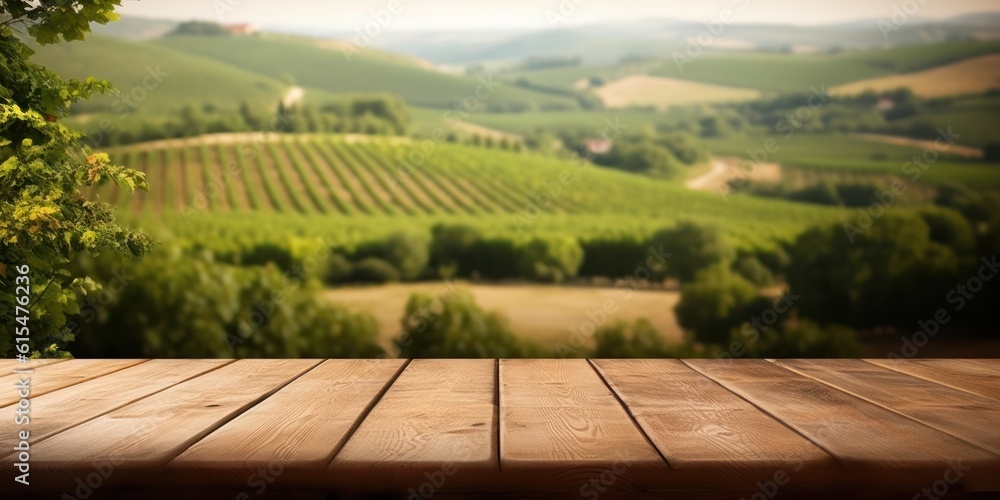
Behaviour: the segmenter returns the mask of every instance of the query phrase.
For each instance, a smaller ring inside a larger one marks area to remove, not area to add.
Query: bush
[[[186,252],[175,246],[156,253],[122,271],[108,259],[80,261],[79,266],[90,269],[113,290],[86,304],[79,315],[71,318],[67,326],[80,332],[77,342],[71,345],[71,353],[81,357],[165,357],[169,358],[234,357],[371,357],[383,353],[376,341],[376,323],[370,315],[358,315],[328,304],[319,295],[317,282],[290,282],[284,274],[272,267],[243,267],[219,264],[206,252]]]
[[[469,276],[475,265],[474,252],[477,243],[481,238],[477,229],[469,226],[440,224],[432,227],[432,240],[430,254],[430,265],[441,278],[447,279],[457,276]]]
[[[518,263],[520,256],[520,247],[512,241],[507,239],[498,238],[479,240],[474,244],[472,254],[472,270],[485,278],[497,280],[510,278],[519,275]]]
[[[748,281],[753,284],[759,287],[769,286],[775,283],[775,278],[771,271],[759,261],[756,257],[750,256],[745,256],[736,260],[733,265],[733,270]]]
[[[632,276],[640,266],[644,265],[647,254],[644,242],[636,239],[618,238],[620,239],[598,239],[581,242],[584,257],[578,273],[581,276],[600,276],[614,278]]]
[[[682,222],[673,228],[659,231],[651,238],[650,245],[661,253],[670,254],[667,260],[667,272],[684,282],[691,281],[700,270],[720,264],[728,264],[733,256],[733,251],[723,239],[720,231],[716,227],[704,226],[689,222]]]
[[[743,321],[742,314],[746,307],[757,295],[757,290],[753,285],[724,267],[717,266],[698,273],[696,280],[682,288],[681,299],[675,307],[678,323],[686,330],[693,333],[694,339],[703,343],[722,343],[728,339],[730,330]]]
[[[811,321],[802,320],[793,325],[789,323],[770,328],[755,342],[747,342],[745,356],[752,358],[854,358],[861,356],[861,350],[854,331],[845,327],[834,325],[823,327]],[[733,338],[737,337],[737,332],[733,332]]]
[[[987,162],[1000,162],[1000,142],[991,142],[986,144],[983,148],[983,160]]]
[[[338,284],[347,282],[351,279],[353,272],[353,266],[344,256],[338,253],[332,253],[327,259],[322,268],[319,274],[321,280],[327,284]]]
[[[262,243],[253,247],[243,255],[241,262],[243,265],[254,266],[264,266],[271,263],[283,272],[290,272],[293,268],[295,264],[295,260],[290,249],[286,247],[271,243]]]
[[[575,238],[565,237],[559,238],[534,239],[523,248],[518,263],[521,278],[551,283],[560,283],[569,278],[575,277],[583,259],[583,251]]]
[[[391,264],[381,259],[370,257],[361,260],[354,265],[351,275],[351,280],[356,282],[382,284],[380,283],[395,282],[400,280],[400,274],[396,268]]]
[[[382,240],[366,244],[357,249],[354,256],[357,261],[369,258],[377,258],[389,263],[398,271],[398,279],[409,281],[417,279],[425,271],[429,258],[428,242],[426,238],[408,233],[395,233]]]
[[[641,318],[631,325],[626,322],[620,321],[614,324],[602,326],[596,330],[595,335],[596,346],[591,358],[650,358],[673,357],[686,357],[680,352],[690,350],[682,346],[671,348],[665,346],[662,337],[647,319]]]
[[[495,312],[486,313],[477,306],[473,297],[468,291],[460,290],[452,294],[435,298],[422,294],[415,294],[410,297],[401,324],[403,333],[396,341],[402,357],[415,358],[485,358],[524,357],[536,352],[536,348],[523,343],[511,333],[505,317]]]

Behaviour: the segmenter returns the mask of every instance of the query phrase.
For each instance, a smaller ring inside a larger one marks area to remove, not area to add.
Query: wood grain
[[[372,486],[392,484],[418,486],[429,476],[446,478],[445,488],[453,488],[471,481],[488,480],[497,473],[495,385],[496,360],[431,360],[413,360],[375,406],[333,460],[330,466],[331,478],[343,484]]]
[[[375,402],[377,397],[400,370],[404,360],[328,360],[198,442],[171,462],[170,467],[189,468],[231,468],[254,469],[279,461],[284,469],[301,468],[326,469],[348,435]]]
[[[134,401],[231,362],[227,360],[151,360],[53,392],[32,398],[30,418],[30,442],[34,445],[57,433],[126,405]],[[6,427],[14,423],[5,418],[0,428],[0,449],[5,456],[15,443],[15,431]],[[13,412],[16,405],[0,408],[0,413]],[[68,365],[81,364],[79,360],[68,361]]]
[[[319,360],[240,360],[130,404],[49,438],[33,448],[33,467],[73,470],[86,469],[93,461],[108,461],[121,468],[159,469],[194,442],[317,364]]]
[[[959,460],[983,472],[996,469],[998,456],[969,443],[817,381],[762,360],[742,360],[727,362],[701,359],[684,362],[772,415],[825,449],[848,468],[853,477],[884,485],[891,481],[931,481],[940,477],[950,460]]]
[[[1000,372],[983,365],[963,360],[946,359],[893,360],[889,359],[868,359],[864,361],[884,367],[982,396],[1000,400]]]
[[[22,363],[16,359],[0,359],[0,373],[7,374],[11,372],[15,369],[35,369],[44,366],[60,362],[67,361],[67,359],[55,358],[38,358],[29,360],[27,363]]]
[[[500,395],[500,456],[504,479],[524,484],[553,485],[577,489],[608,470],[614,477],[616,487],[625,490],[642,479],[669,472],[669,467],[644,436],[609,389],[585,359],[501,360],[499,365]]]
[[[1000,359],[968,359],[964,361],[966,361],[985,366],[991,369],[995,370],[1000,371]]]
[[[30,374],[11,374],[0,377],[0,387],[11,387],[21,379],[27,377],[30,381],[30,394],[32,398],[114,372],[145,362],[147,360],[135,359],[122,360],[94,359],[84,359],[43,365]],[[16,403],[19,399],[17,392],[13,390],[0,392],[0,407]]]
[[[907,416],[925,424],[996,453],[1000,454],[1000,408],[994,400],[921,379],[858,360],[778,360],[777,364],[878,405]]]
[[[842,469],[829,455],[813,443],[715,382],[677,360],[596,360],[592,363],[625,404],[638,423],[675,471],[685,473],[684,482],[690,484],[693,474],[699,473],[713,481],[723,478],[732,486],[749,484],[782,469],[797,479],[807,474],[828,476],[841,473]]]

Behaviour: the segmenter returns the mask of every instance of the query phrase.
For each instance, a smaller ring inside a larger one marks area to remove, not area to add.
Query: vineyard
[[[108,185],[94,194],[150,226],[165,225],[175,233],[193,240],[213,239],[265,241],[297,236],[325,236],[346,242],[363,240],[393,231],[428,228],[437,221],[465,222],[493,234],[561,233],[583,238],[607,235],[646,235],[682,219],[719,224],[739,246],[755,246],[790,237],[809,224],[842,216],[841,210],[775,201],[688,191],[678,184],[600,168],[590,164],[529,153],[405,139],[323,135],[285,135],[241,142],[228,135],[149,143],[111,150],[112,160],[144,171],[152,191],[127,197]]]

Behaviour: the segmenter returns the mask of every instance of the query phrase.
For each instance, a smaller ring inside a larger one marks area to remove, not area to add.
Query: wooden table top
[[[1000,360],[556,360],[154,360],[39,360],[26,364],[0,359],[0,412],[1,496],[98,492],[226,491],[247,499],[292,489],[307,492],[387,492],[405,498],[475,494],[561,495],[588,498],[713,494],[724,497],[769,498],[776,493],[811,496],[820,493],[917,495],[1000,490]],[[19,484],[19,434],[28,430],[29,485]],[[27,404],[31,422],[18,424],[13,416]],[[31,395],[23,401],[15,386],[27,380]]]

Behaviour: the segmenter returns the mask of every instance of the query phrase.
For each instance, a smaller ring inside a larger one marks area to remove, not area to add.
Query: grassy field
[[[336,48],[320,46],[311,41],[278,37],[208,37],[184,36],[163,38],[155,41],[157,45],[177,51],[209,58],[258,74],[278,79],[291,78],[300,86],[337,93],[380,92],[395,94],[414,105],[433,107],[449,107],[471,97],[474,101],[479,82],[474,79],[437,72],[403,61],[361,53],[346,57],[344,51]],[[480,105],[485,106],[512,101],[545,105],[559,105],[576,108],[576,101],[572,98],[532,91],[501,84],[493,90],[480,90]]]
[[[400,322],[404,315],[406,302],[413,293],[441,296],[453,288],[463,288],[472,292],[479,306],[486,310],[500,312],[509,319],[511,329],[518,336],[554,351],[560,345],[572,345],[575,331],[591,322],[587,314],[595,315],[609,299],[619,307],[603,324],[610,325],[618,321],[633,322],[641,318],[647,318],[666,342],[682,341],[683,333],[672,310],[681,297],[677,291],[647,290],[531,285],[486,285],[436,282],[430,283],[400,284],[366,287],[342,287],[326,291],[324,296],[332,302],[348,306],[353,310],[371,312],[378,322],[380,340],[386,344],[400,335]],[[592,337],[585,337],[587,349],[592,348]]]
[[[775,135],[779,149],[767,154],[767,161],[779,163],[784,166],[822,170],[837,170],[867,172],[879,175],[884,174],[909,177],[903,170],[904,165],[916,155],[921,155],[924,150],[913,147],[869,141],[861,138],[843,135],[819,134],[798,134],[786,141]],[[921,182],[936,184],[951,182],[963,183],[975,187],[995,188],[1000,187],[1000,165],[964,159],[960,156],[949,156],[943,154],[920,177]],[[771,136],[757,135],[705,140],[714,153],[736,157],[746,160],[751,157],[750,150],[758,158],[766,140]]]
[[[66,78],[85,78],[89,76],[108,80],[121,92],[121,97],[101,96],[74,106],[75,113],[105,113],[115,116],[134,113],[146,115],[176,114],[185,103],[210,103],[218,109],[236,109],[242,101],[276,103],[287,86],[276,79],[194,55],[186,54],[143,42],[134,42],[92,34],[85,42],[71,42],[37,47],[33,60]]]
[[[904,121],[907,122],[919,121],[932,123],[938,127],[951,127],[962,134],[959,143],[980,147],[991,141],[1000,141],[1000,130],[997,117],[1000,116],[1000,96],[961,99],[955,101],[954,108],[942,111],[930,110],[916,117]]]
[[[926,70],[902,75],[889,76],[855,82],[835,87],[830,92],[836,95],[847,95],[856,94],[869,90],[880,92],[905,87],[909,88],[917,95],[930,98],[957,95],[979,94],[994,88],[1000,88],[1000,55],[981,56]]]
[[[729,102],[750,100],[760,98],[760,93],[755,90],[701,83],[669,78],[640,75],[632,75],[607,83],[594,90],[607,108],[623,108],[633,106],[651,106],[662,109],[670,107],[704,103]]]
[[[302,237],[329,237],[347,242],[372,239],[394,231],[426,230],[438,222],[468,223],[496,235],[562,234],[581,237],[648,234],[684,219],[719,225],[737,246],[766,246],[778,239],[789,239],[809,224],[836,219],[846,213],[838,209],[743,197],[724,199],[717,194],[689,191],[682,185],[539,155],[457,145],[374,138],[361,140],[340,136],[287,136],[259,144],[259,154],[240,154],[241,143],[201,139],[165,142],[113,149],[113,158],[146,172],[152,192],[124,197],[113,187],[106,187],[94,194],[137,216],[146,227],[164,226],[180,235],[210,235],[220,244]],[[424,163],[407,166],[400,159],[415,156],[420,150],[426,154]]]
[[[658,76],[677,78],[722,85],[770,91],[808,93],[811,86],[825,85],[827,88],[852,82],[903,73],[913,72],[955,62],[972,57],[1000,52],[1000,42],[961,41],[927,46],[923,45],[864,52],[846,52],[832,55],[820,54],[803,55],[760,53],[718,56],[707,56],[697,59],[679,69],[672,61],[664,63],[651,73]]]

